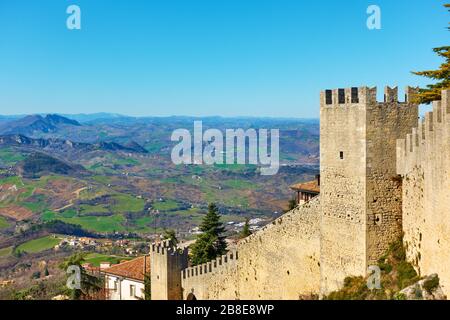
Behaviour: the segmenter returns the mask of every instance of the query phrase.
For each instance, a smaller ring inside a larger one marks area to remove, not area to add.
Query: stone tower
[[[188,267],[188,249],[179,249],[172,245],[169,240],[159,243],[151,245],[150,259],[151,271],[151,300],[182,300],[181,271]]]
[[[407,87],[404,102],[398,102],[398,89],[386,87],[384,101],[381,103],[376,100],[377,93],[376,88],[357,88],[330,90],[321,93],[320,114],[321,207],[321,247],[320,251],[321,283],[321,291],[325,294],[342,287],[344,278],[351,275],[366,275],[368,266],[375,264],[384,253],[390,244],[400,236],[402,231],[402,196],[401,183],[396,173],[396,140],[405,136],[418,122],[418,106],[409,100],[415,89]]]

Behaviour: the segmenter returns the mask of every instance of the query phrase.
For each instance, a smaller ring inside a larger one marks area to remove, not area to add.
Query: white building
[[[150,272],[150,256],[143,256],[138,258],[118,264],[104,270],[102,270],[105,275],[105,287],[107,295],[106,296],[108,300],[145,300],[145,294],[144,275]]]

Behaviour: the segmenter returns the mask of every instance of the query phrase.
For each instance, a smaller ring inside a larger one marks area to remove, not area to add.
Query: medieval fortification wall
[[[184,270],[182,274],[183,297],[186,299],[191,292],[198,299],[298,299],[303,295],[320,292],[320,265],[319,261],[320,239],[320,197],[316,198],[277,219],[260,231],[240,242],[236,252],[231,253],[210,263]]]
[[[348,275],[365,276],[369,266],[375,264],[388,248],[389,244],[401,235],[401,185],[396,177],[396,140],[406,135],[417,122],[419,107],[409,100],[414,89],[407,87],[405,91],[405,102],[399,102],[397,88],[385,88],[383,102],[377,102],[377,88],[362,87],[345,89],[327,90],[321,94],[320,122],[321,200],[321,292],[325,294],[340,288]]]
[[[341,287],[346,276],[365,276],[369,266],[375,264],[388,248],[403,232],[408,258],[423,276],[438,272],[446,295],[450,294],[450,231],[450,90],[444,91],[442,102],[434,102],[433,109],[418,125],[418,106],[410,99],[416,89],[406,88],[404,102],[399,102],[397,88],[385,88],[384,102],[376,102],[376,88],[361,88],[327,90],[321,93],[321,185],[320,196],[284,215],[238,244],[237,250],[204,265],[187,268],[187,252],[169,248],[167,244],[152,246],[151,267],[152,299],[296,299],[313,294],[326,294]]]
[[[446,295],[450,296],[450,160],[450,89],[442,92],[442,101],[433,102],[433,111],[426,114],[424,119],[420,121],[405,138],[397,141],[397,151],[398,155],[397,168],[398,173],[403,176],[403,219],[404,241],[407,248],[407,259],[413,263],[420,275],[438,274],[441,280],[441,284]]]

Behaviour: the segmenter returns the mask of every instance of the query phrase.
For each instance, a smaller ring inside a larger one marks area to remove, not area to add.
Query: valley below
[[[219,208],[228,237],[232,239],[241,231],[244,221],[250,219],[253,230],[257,230],[282,214],[288,208],[288,201],[295,196],[289,185],[313,178],[318,171],[319,159],[319,122],[314,120],[239,118],[210,117],[202,120],[205,128],[216,128],[224,131],[229,128],[280,129],[280,170],[275,176],[262,176],[257,165],[224,164],[220,165],[174,165],[171,159],[171,151],[175,144],[170,138],[173,131],[179,128],[191,128],[195,118],[183,117],[153,118],[134,118],[103,114],[98,116],[78,116],[40,115],[0,118],[0,277],[22,274],[38,261],[59,260],[75,250],[67,246],[56,253],[54,247],[68,237],[87,237],[98,240],[99,244],[88,248],[88,252],[110,256],[125,257],[146,250],[145,245],[168,229],[174,230],[181,241],[193,240],[209,203],[215,203]],[[114,243],[124,240],[130,241],[125,247]],[[113,241],[111,246],[100,245],[106,241]]]

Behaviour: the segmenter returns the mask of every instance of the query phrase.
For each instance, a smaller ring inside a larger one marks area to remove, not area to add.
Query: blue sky
[[[0,8],[0,114],[110,112],[141,116],[188,115],[312,117],[319,117],[318,96],[321,89],[366,85],[378,86],[380,96],[384,85],[399,85],[402,92],[405,85],[425,85],[427,81],[412,75],[409,71],[435,68],[441,62],[432,51],[432,47],[448,45],[449,33],[446,28],[449,16],[439,0],[351,0],[341,1],[331,0],[313,1],[291,0],[149,0],[145,1],[103,0],[1,0]],[[382,30],[369,31],[366,26],[366,8],[373,3],[380,6],[382,14]],[[81,9],[82,30],[66,29],[66,7],[76,3]]]

